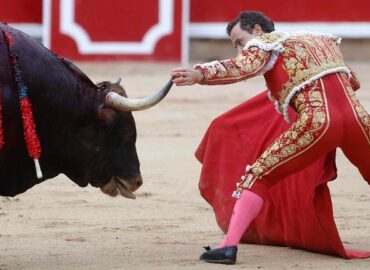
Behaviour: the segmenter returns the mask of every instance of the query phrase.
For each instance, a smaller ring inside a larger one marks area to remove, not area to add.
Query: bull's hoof
[[[206,249],[207,251],[202,254],[199,259],[206,262],[210,263],[229,264],[235,264],[237,255],[237,246],[229,246],[229,247],[210,249],[208,246]]]

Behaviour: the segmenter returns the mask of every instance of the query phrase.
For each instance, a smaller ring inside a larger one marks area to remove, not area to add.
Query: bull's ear
[[[110,125],[114,122],[114,119],[117,113],[115,110],[109,107],[102,105],[103,106],[99,106],[97,114],[98,119],[104,122],[105,124]]]

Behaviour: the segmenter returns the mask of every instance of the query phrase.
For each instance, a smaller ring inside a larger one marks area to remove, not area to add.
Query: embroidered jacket
[[[358,77],[345,65],[339,46],[341,39],[332,35],[317,33],[299,32],[292,34],[274,31],[256,37],[248,42],[244,48],[235,58],[221,61],[215,61],[208,63],[195,65],[194,68],[200,70],[203,74],[205,78],[203,84],[223,84],[232,83],[252,77],[260,75],[264,75],[268,87],[270,91],[269,97],[274,101],[276,107],[279,112],[284,113],[285,118],[289,123],[289,118],[287,112],[289,104],[293,96],[303,88],[313,81],[328,74],[338,72],[346,72],[351,79],[351,72],[353,75],[351,81],[352,86],[357,90],[359,87]]]

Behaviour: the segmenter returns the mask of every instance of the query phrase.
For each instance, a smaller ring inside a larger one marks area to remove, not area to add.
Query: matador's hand
[[[178,86],[194,85],[194,84],[202,82],[204,79],[204,77],[201,71],[192,69],[185,68],[179,67],[181,68],[176,68],[171,71],[171,75],[174,79],[171,81],[174,83]]]

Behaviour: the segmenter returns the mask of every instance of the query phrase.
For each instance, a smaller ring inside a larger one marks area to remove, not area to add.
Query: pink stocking
[[[249,225],[261,210],[263,203],[263,199],[258,195],[248,190],[243,190],[240,198],[235,204],[232,215],[227,234],[223,242],[222,242],[216,247],[219,248],[230,246],[234,246],[239,244],[241,238],[247,229]]]

